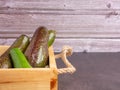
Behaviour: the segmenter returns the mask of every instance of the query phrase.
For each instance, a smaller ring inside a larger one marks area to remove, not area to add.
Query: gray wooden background
[[[21,34],[26,34],[31,37],[33,33],[38,26],[45,26],[49,29],[55,29],[57,32],[57,37],[55,42],[53,46],[55,51],[60,51],[63,45],[68,45],[72,46],[74,51],[77,52],[81,52],[85,51],[90,52],[120,52],[120,0],[0,0],[0,44],[3,45],[11,45],[12,43],[15,39],[17,37]]]

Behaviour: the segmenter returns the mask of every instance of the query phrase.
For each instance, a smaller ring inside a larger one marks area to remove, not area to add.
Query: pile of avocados
[[[42,26],[40,27],[38,27],[35,31],[32,37],[31,38],[26,35],[20,35],[13,43],[8,49],[7,51],[0,56],[0,68],[42,68],[48,66],[49,66],[49,61],[48,48],[54,43],[56,36],[56,31],[54,30],[48,30],[46,27]]]

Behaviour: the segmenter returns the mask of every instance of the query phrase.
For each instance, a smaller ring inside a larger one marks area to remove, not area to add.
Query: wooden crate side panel
[[[50,82],[46,81],[38,82],[32,82],[28,81],[30,82],[21,82],[7,83],[0,83],[0,90],[50,90]]]
[[[5,44],[3,48],[3,45],[0,45],[0,55],[1,55],[10,47],[6,45]]]
[[[30,69],[0,69],[0,77],[3,77],[1,78],[0,79],[0,83],[4,83],[9,82],[9,83],[20,82],[32,82],[30,81],[37,82],[42,82],[43,81],[50,82],[50,69],[48,68],[49,69],[45,68],[32,68]]]
[[[58,90],[58,78],[57,67],[54,53],[54,51],[52,45],[49,49],[49,54],[50,64],[51,74],[50,87],[51,90]]]
[[[49,53],[50,65],[50,69],[55,69],[56,71],[57,67],[55,59],[54,50],[52,46],[50,47],[49,48]]]
[[[40,68],[24,69],[0,69],[0,76],[3,78],[0,78],[0,90],[17,90],[15,89],[20,90],[22,89],[29,90],[27,89],[32,90],[40,90],[38,89],[43,90],[57,90],[58,87],[57,86],[58,82],[57,84],[58,80],[57,82],[58,78],[57,80],[57,72],[54,70],[58,69],[56,68],[56,64],[54,55],[53,48],[51,47],[49,48],[50,62],[50,68]],[[6,50],[8,50],[6,49],[10,46],[0,46],[1,49],[0,50],[5,50],[1,52],[1,54]],[[5,88],[6,87],[8,88]]]

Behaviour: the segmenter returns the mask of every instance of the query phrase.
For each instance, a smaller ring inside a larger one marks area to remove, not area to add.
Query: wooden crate
[[[50,47],[49,50],[50,65],[49,68],[33,68],[27,69],[29,68],[25,69],[23,68],[19,69],[15,68],[7,69],[0,69],[0,90],[57,90],[58,84],[58,73],[59,73],[63,72],[64,74],[64,70],[66,73],[66,71],[70,72],[72,70],[66,70],[71,68],[69,67],[70,68],[57,69],[55,58],[54,52],[52,47]],[[10,46],[0,46],[0,55],[5,52],[8,48]],[[56,58],[57,58],[61,55],[57,55]],[[67,65],[68,63],[70,67],[70,65],[68,62]]]

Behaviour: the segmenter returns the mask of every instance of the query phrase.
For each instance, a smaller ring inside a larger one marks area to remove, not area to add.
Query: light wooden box
[[[28,69],[30,68],[26,69],[23,68],[19,69],[15,68],[7,69],[0,69],[0,90],[57,90],[58,88],[58,73],[64,73],[64,71],[67,72],[74,72],[75,70],[75,68],[71,67],[71,64],[67,61],[63,62],[66,63],[67,63],[68,67],[66,68],[61,69],[57,69],[55,58],[54,52],[52,47],[50,47],[49,50],[49,61],[50,59],[49,64],[50,62],[49,68],[36,68]],[[7,50],[9,46],[0,46],[0,55],[6,50]],[[60,55],[56,56],[56,58],[60,57],[58,56]],[[70,69],[73,68],[73,71]]]

